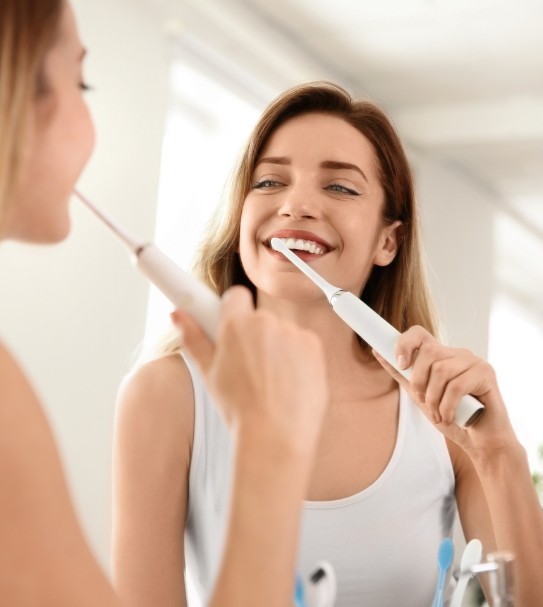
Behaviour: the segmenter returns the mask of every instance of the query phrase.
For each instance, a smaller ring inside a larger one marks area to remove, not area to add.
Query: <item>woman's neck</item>
[[[269,310],[280,317],[291,321],[318,334],[324,344],[331,391],[334,398],[374,398],[383,392],[389,391],[395,383],[375,359],[369,350],[362,347],[358,337],[346,323],[336,315],[324,296],[316,300],[310,299],[297,301],[274,298],[258,293],[258,307]]]

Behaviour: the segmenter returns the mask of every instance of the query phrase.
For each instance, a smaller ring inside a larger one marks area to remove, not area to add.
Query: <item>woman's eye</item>
[[[329,190],[335,192],[352,195],[354,196],[358,196],[360,194],[355,190],[342,185],[335,183],[328,185],[327,188]]]
[[[264,179],[256,182],[253,186],[254,189],[270,189],[277,186],[282,185],[278,182],[273,180],[268,179]]]
[[[79,87],[81,91],[85,92],[93,90],[93,87],[82,81],[80,82],[79,83]]]

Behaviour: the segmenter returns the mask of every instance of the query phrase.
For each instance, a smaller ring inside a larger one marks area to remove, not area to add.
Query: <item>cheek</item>
[[[66,237],[70,228],[68,205],[70,197],[79,176],[91,154],[94,144],[94,128],[86,105],[82,101],[71,105],[71,112],[59,112],[44,129],[34,133],[30,153],[25,164],[12,206],[12,221],[10,227],[11,237],[36,242],[56,242]]]
[[[61,149],[65,157],[66,167],[70,167],[71,175],[66,178],[76,179],[82,171],[90,158],[95,142],[95,132],[89,109],[81,97],[79,104],[73,109],[71,117],[64,122],[64,135],[59,138],[64,144]]]
[[[239,236],[238,251],[242,265],[245,267],[248,260],[250,245],[253,240],[252,234],[253,233],[251,217],[246,204],[244,204],[240,220],[240,231]]]
[[[259,218],[256,209],[249,196],[244,202],[242,209],[240,220],[239,253],[241,254],[249,249],[256,242],[256,233],[259,226]]]
[[[88,109],[82,100],[79,104],[71,108],[71,112],[59,116],[49,133],[48,142],[49,153],[45,161],[50,179],[55,181],[57,185],[57,191],[69,193],[74,189],[76,182],[90,157],[94,146],[95,138],[94,127]]]
[[[238,250],[241,264],[248,278],[254,285],[258,285],[262,268],[261,250],[259,248],[259,243],[262,236],[262,229],[266,219],[265,215],[262,211],[266,208],[261,204],[256,204],[249,195],[244,203],[240,219],[240,230]],[[255,201],[259,203],[262,201]]]

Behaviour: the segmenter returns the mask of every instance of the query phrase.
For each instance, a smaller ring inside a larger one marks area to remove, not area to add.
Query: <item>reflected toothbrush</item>
[[[438,561],[439,575],[432,607],[443,607],[443,598],[446,576],[447,572],[451,566],[454,554],[454,548],[452,540],[449,538],[444,538],[439,546],[438,555]]]
[[[482,554],[482,543],[477,539],[472,539],[466,546],[461,558],[459,578],[452,598],[451,607],[461,607],[463,599],[467,586],[468,582],[474,575],[472,568],[481,562]]]
[[[357,297],[353,294],[329,283],[299,257],[289,249],[280,238],[272,238],[270,243],[273,249],[280,252],[320,288],[325,294],[335,313],[391,365],[406,378],[410,379],[410,369],[400,369],[397,364],[394,349],[400,334],[397,330]],[[475,423],[484,411],[484,406],[471,395],[466,395],[461,400],[455,412],[454,420],[459,427],[468,427]]]
[[[154,244],[142,242],[135,239],[77,190],[73,193],[115,234],[122,240],[131,252],[133,261],[137,268],[178,308],[186,311],[195,317],[210,338],[215,339],[218,330],[220,311],[220,297],[200,280],[180,268]]]
[[[297,574],[295,582],[294,605],[294,607],[307,607],[306,605],[304,588],[301,576]]]
[[[337,594],[337,578],[333,566],[327,561],[320,561],[315,568],[309,577],[309,581],[307,589],[308,605],[312,607],[334,607],[336,602]]]

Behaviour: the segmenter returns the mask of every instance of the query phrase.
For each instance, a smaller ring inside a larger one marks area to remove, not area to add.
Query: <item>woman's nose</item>
[[[320,217],[321,213],[320,207],[314,194],[313,195],[304,188],[292,188],[286,192],[279,209],[279,214],[283,216],[288,216],[294,219],[316,219]]]

